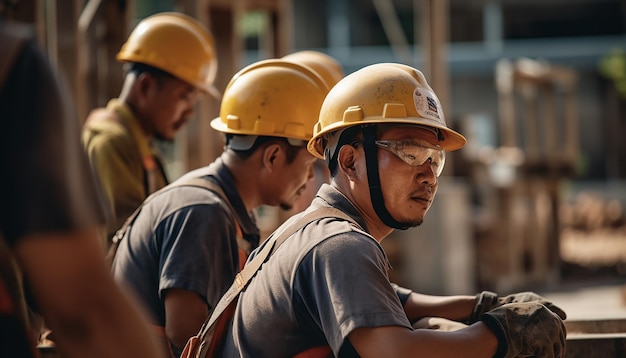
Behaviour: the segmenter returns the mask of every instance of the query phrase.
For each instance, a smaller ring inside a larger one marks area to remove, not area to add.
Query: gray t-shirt
[[[121,242],[111,270],[116,281],[130,288],[140,299],[158,326],[165,326],[164,293],[167,289],[177,288],[195,292],[205,299],[209,307],[213,307],[232,282],[235,275],[239,270],[238,249],[236,241],[237,232],[234,214],[241,224],[243,237],[256,247],[259,241],[259,232],[252,215],[246,211],[232,178],[219,158],[210,166],[190,172],[184,177],[203,177],[214,181],[220,185],[231,203],[235,212],[230,212],[229,208],[217,194],[204,188],[185,186],[175,188],[158,195],[144,206],[130,230]]]
[[[357,226],[336,218],[325,218],[311,223],[285,241],[264,265],[239,298],[232,328],[226,337],[224,357],[289,357],[315,346],[330,345],[334,356],[357,356],[347,338],[348,334],[358,327],[400,326],[412,329],[397,293],[388,278],[389,263],[383,249],[375,239]],[[333,206],[347,213],[363,228],[363,221],[356,210],[343,195],[329,185],[323,185],[308,211],[323,206]],[[293,217],[284,226],[294,222]]]

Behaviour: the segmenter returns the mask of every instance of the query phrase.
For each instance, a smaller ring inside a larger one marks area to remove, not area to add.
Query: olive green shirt
[[[109,241],[124,222],[149,194],[163,187],[168,183],[158,151],[143,132],[135,116],[127,105],[116,99],[111,99],[106,107],[93,110],[89,115],[83,129],[82,140],[94,173],[101,186],[109,205],[109,219],[107,223],[107,236]]]

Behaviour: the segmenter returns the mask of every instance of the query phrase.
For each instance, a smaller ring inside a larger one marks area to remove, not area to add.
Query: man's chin
[[[423,222],[423,217],[422,219],[416,220],[405,221],[401,221],[402,224],[411,228],[420,226]]]
[[[288,211],[292,210],[294,205],[291,203],[290,203],[283,202],[279,204],[279,206],[282,210],[287,211]]]

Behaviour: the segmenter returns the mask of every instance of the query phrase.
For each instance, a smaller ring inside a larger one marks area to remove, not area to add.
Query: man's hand
[[[481,315],[480,320],[492,330],[498,339],[499,346],[495,357],[534,357],[557,358],[564,357],[565,351],[566,329],[560,317],[538,301],[505,304]]]
[[[483,291],[477,295],[475,306],[469,321],[470,324],[477,322],[483,313],[490,311],[505,304],[513,303],[536,302],[543,304],[547,308],[558,315],[562,320],[566,319],[567,315],[562,309],[543,297],[533,292],[524,292],[512,294],[504,297],[499,297],[496,293],[488,291]]]
[[[558,315],[564,321],[567,317],[566,313],[560,308],[552,303],[552,302],[537,294],[532,292],[521,292],[502,297],[498,299],[499,303],[503,304],[523,302],[538,302],[542,304],[547,308]]]

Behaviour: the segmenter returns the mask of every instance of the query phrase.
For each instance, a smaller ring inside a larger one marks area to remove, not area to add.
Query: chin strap
[[[406,230],[411,226],[404,223],[399,222],[392,217],[385,205],[380,184],[379,172],[377,158],[377,148],[375,143],[376,139],[376,126],[363,126],[363,133],[364,137],[363,144],[365,155],[371,201],[376,213],[384,224],[395,229]]]

